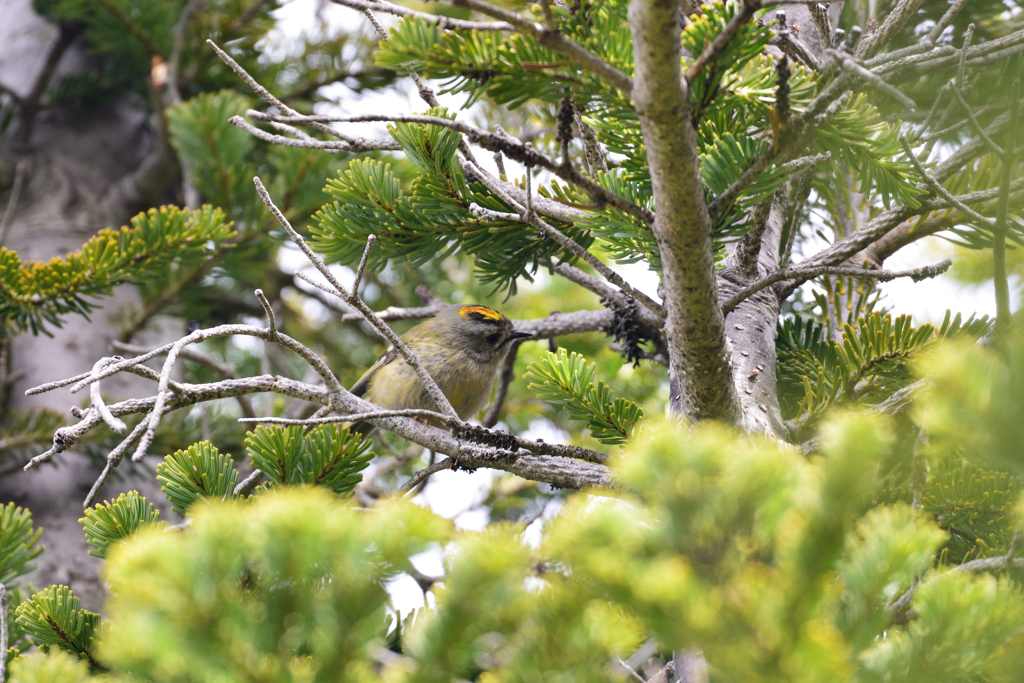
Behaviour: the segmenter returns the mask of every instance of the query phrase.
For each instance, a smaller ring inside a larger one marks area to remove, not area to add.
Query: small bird
[[[436,315],[412,328],[401,337],[445,395],[461,419],[471,418],[482,408],[489,396],[498,369],[514,341],[533,337],[530,333],[517,332],[509,319],[495,309],[482,305],[447,306]],[[351,392],[389,410],[412,409],[439,410],[412,367],[405,361],[394,347],[390,347],[352,388]],[[357,431],[368,432],[368,426],[361,423],[352,428]]]

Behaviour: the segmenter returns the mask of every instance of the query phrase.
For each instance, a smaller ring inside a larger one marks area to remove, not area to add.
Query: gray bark
[[[138,211],[160,201],[176,168],[144,102],[133,96],[124,96],[99,110],[84,111],[65,106],[42,106],[46,102],[29,102],[34,91],[42,94],[53,78],[72,71],[85,61],[84,44],[72,42],[48,74],[44,64],[60,32],[32,12],[30,0],[0,0],[0,86],[19,99],[22,112],[36,109],[30,120],[16,119],[0,144],[0,207],[6,207],[18,162],[22,161],[23,180],[5,246],[17,251],[22,260],[44,260],[75,251],[101,228],[122,226]],[[88,556],[83,531],[77,520],[81,517],[81,502],[99,472],[86,455],[71,452],[57,468],[49,467],[27,473],[18,472],[0,480],[0,502],[12,501],[31,510],[37,526],[42,526],[46,549],[29,581],[41,586],[57,583],[68,584],[91,610],[101,606],[104,591],[98,577],[99,560]],[[39,383],[89,370],[99,357],[110,355],[110,342],[119,335],[118,318],[139,301],[133,287],[122,287],[88,320],[70,316],[63,328],[50,330],[53,336],[16,335],[10,343],[9,409],[50,408],[65,414],[68,406],[66,397],[51,395],[24,397],[24,390]],[[107,493],[113,497],[124,490],[139,489],[156,504],[163,500],[151,472],[116,482]],[[140,379],[123,375],[104,385],[104,393],[113,397],[137,395],[148,390]],[[49,76],[49,83],[39,83],[40,76]]]
[[[672,0],[634,0],[628,9],[636,66],[633,95],[646,146],[656,208],[654,232],[662,258],[666,328],[670,364],[671,412],[691,420],[715,419],[737,424],[741,418],[739,401],[732,381],[732,370],[725,335],[725,321],[719,306],[711,239],[711,220],[705,203],[700,175],[696,136],[691,120],[689,97],[682,75],[677,3]]]
[[[726,333],[732,353],[733,379],[742,410],[741,429],[751,433],[761,433],[778,438],[786,438],[788,433],[783,421],[777,395],[775,338],[782,300],[779,287],[768,287],[743,301],[726,316]],[[719,303],[723,303],[744,287],[779,268],[780,241],[789,199],[789,183],[785,183],[771,200],[764,233],[756,264],[756,272],[748,273],[737,262],[736,250],[726,259],[726,267],[719,277]]]

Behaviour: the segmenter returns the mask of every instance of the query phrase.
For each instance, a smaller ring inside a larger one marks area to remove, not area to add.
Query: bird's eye
[[[502,335],[499,333],[494,333],[487,336],[486,339],[487,342],[492,345],[496,345],[500,340]]]

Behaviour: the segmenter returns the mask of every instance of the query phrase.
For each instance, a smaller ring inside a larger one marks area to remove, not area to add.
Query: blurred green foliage
[[[41,594],[17,611],[34,639],[77,653],[92,665],[136,680],[197,682],[361,680],[604,681],[625,676],[616,664],[649,640],[658,644],[656,660],[699,643],[716,680],[951,681],[1014,681],[1024,663],[1024,597],[1018,571],[962,567],[944,547],[954,533],[929,501],[920,509],[902,501],[884,502],[886,460],[913,456],[899,451],[905,424],[862,410],[826,420],[818,454],[808,459],[791,448],[708,423],[682,432],[672,420],[648,420],[614,463],[617,479],[628,492],[574,493],[547,527],[539,546],[525,542],[522,524],[496,524],[481,532],[460,531],[428,510],[396,497],[366,511],[320,487],[277,485],[246,499],[207,498],[189,507],[190,526],[170,533],[153,524],[108,551],[106,573],[112,592],[99,630],[64,589]],[[975,402],[970,396],[998,395],[1003,377],[1021,399],[1012,358],[1023,345],[1016,339],[1000,352],[947,340],[925,360],[937,389],[919,398],[915,412],[933,435],[923,487],[947,487],[947,472],[979,453],[1019,452],[1016,416]],[[431,588],[435,605],[402,619],[391,618],[387,585],[422,553],[443,548],[444,574]],[[80,625],[77,640],[55,641],[31,614],[47,614]],[[988,432],[955,423],[947,431],[930,430],[951,403],[965,399],[960,420],[984,419]],[[1024,502],[1018,486],[1003,514],[1013,528],[1024,519]],[[47,665],[69,677],[82,671],[64,658]],[[25,677],[46,664],[33,658],[13,668]],[[276,438],[283,463],[290,439],[279,429]],[[975,477],[982,484],[1005,488],[1007,479]]]

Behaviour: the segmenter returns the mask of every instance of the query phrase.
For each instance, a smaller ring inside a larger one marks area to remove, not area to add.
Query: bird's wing
[[[393,347],[389,347],[387,351],[377,360],[351,388],[350,392],[358,397],[362,397],[366,391],[372,378],[379,369],[392,362],[401,354]]]

